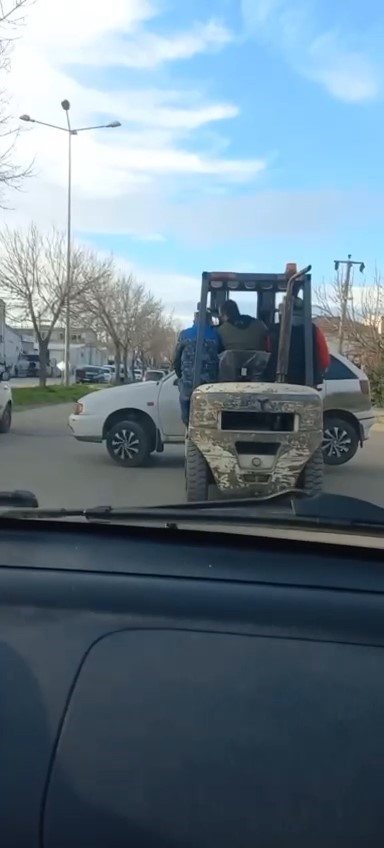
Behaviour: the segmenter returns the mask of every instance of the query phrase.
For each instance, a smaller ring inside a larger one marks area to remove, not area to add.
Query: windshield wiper
[[[16,507],[37,509],[39,506],[37,498],[32,492],[25,490],[14,490],[12,491],[0,491],[0,507]]]
[[[252,498],[223,500],[191,504],[181,504],[139,508],[100,506],[84,509],[12,509],[0,513],[1,518],[28,518],[53,519],[76,518],[99,522],[130,522],[159,523],[163,526],[176,529],[178,524],[193,523],[215,524],[222,523],[256,525],[305,526],[312,528],[346,530],[379,528],[384,531],[384,508],[368,502],[347,496],[324,494],[314,498],[304,497],[302,491],[293,490],[267,499]]]

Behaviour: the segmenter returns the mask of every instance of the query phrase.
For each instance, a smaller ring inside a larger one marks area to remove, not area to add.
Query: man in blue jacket
[[[194,319],[194,324],[180,333],[174,354],[173,367],[179,382],[181,417],[186,427],[189,421],[190,401],[193,389],[194,366],[197,340],[199,313],[197,312]],[[199,384],[215,382],[218,378],[218,356],[223,348],[216,328],[212,326],[211,315],[207,313],[206,325],[204,329],[204,336]]]

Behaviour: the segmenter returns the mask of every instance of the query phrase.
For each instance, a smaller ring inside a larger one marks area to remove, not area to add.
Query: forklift
[[[222,496],[265,499],[299,489],[311,498],[322,493],[323,485],[323,415],[321,395],[314,383],[313,336],[311,305],[311,265],[299,271],[295,265],[288,263],[284,273],[257,273],[203,272],[202,278],[190,413],[185,445],[185,469],[187,502],[202,502],[208,500],[209,486],[214,485]],[[228,350],[219,355],[218,382],[200,385],[200,381],[205,329],[208,314],[219,317],[220,305],[240,291],[255,296],[257,317],[271,330],[279,311],[278,300],[284,299],[281,307],[276,368],[273,381],[263,379],[271,355],[266,351]],[[304,333],[305,385],[287,384],[293,310],[297,298],[301,298]]]

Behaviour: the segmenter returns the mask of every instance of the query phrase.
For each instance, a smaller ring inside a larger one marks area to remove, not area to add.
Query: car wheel
[[[111,457],[116,463],[125,467],[138,467],[143,465],[148,459],[151,452],[150,438],[148,433],[144,427],[138,422],[133,419],[120,421],[113,425],[107,434],[106,441],[107,449]]]
[[[12,410],[11,405],[9,402],[6,407],[0,420],[0,433],[8,433],[11,427],[12,417]]]
[[[344,464],[348,462],[353,458],[357,451],[359,443],[359,438],[356,429],[353,424],[349,421],[340,417],[326,416],[324,422],[324,434],[322,447],[324,460],[324,464],[335,466]]]

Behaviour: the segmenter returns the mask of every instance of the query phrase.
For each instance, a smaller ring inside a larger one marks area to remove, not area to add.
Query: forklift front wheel
[[[303,471],[301,476],[300,485],[309,497],[315,497],[322,494],[323,489],[324,471],[324,463],[322,447],[319,447],[314,453],[308,462]]]
[[[209,469],[208,464],[199,450],[190,438],[187,437],[185,451],[185,469],[187,502],[208,501]]]

